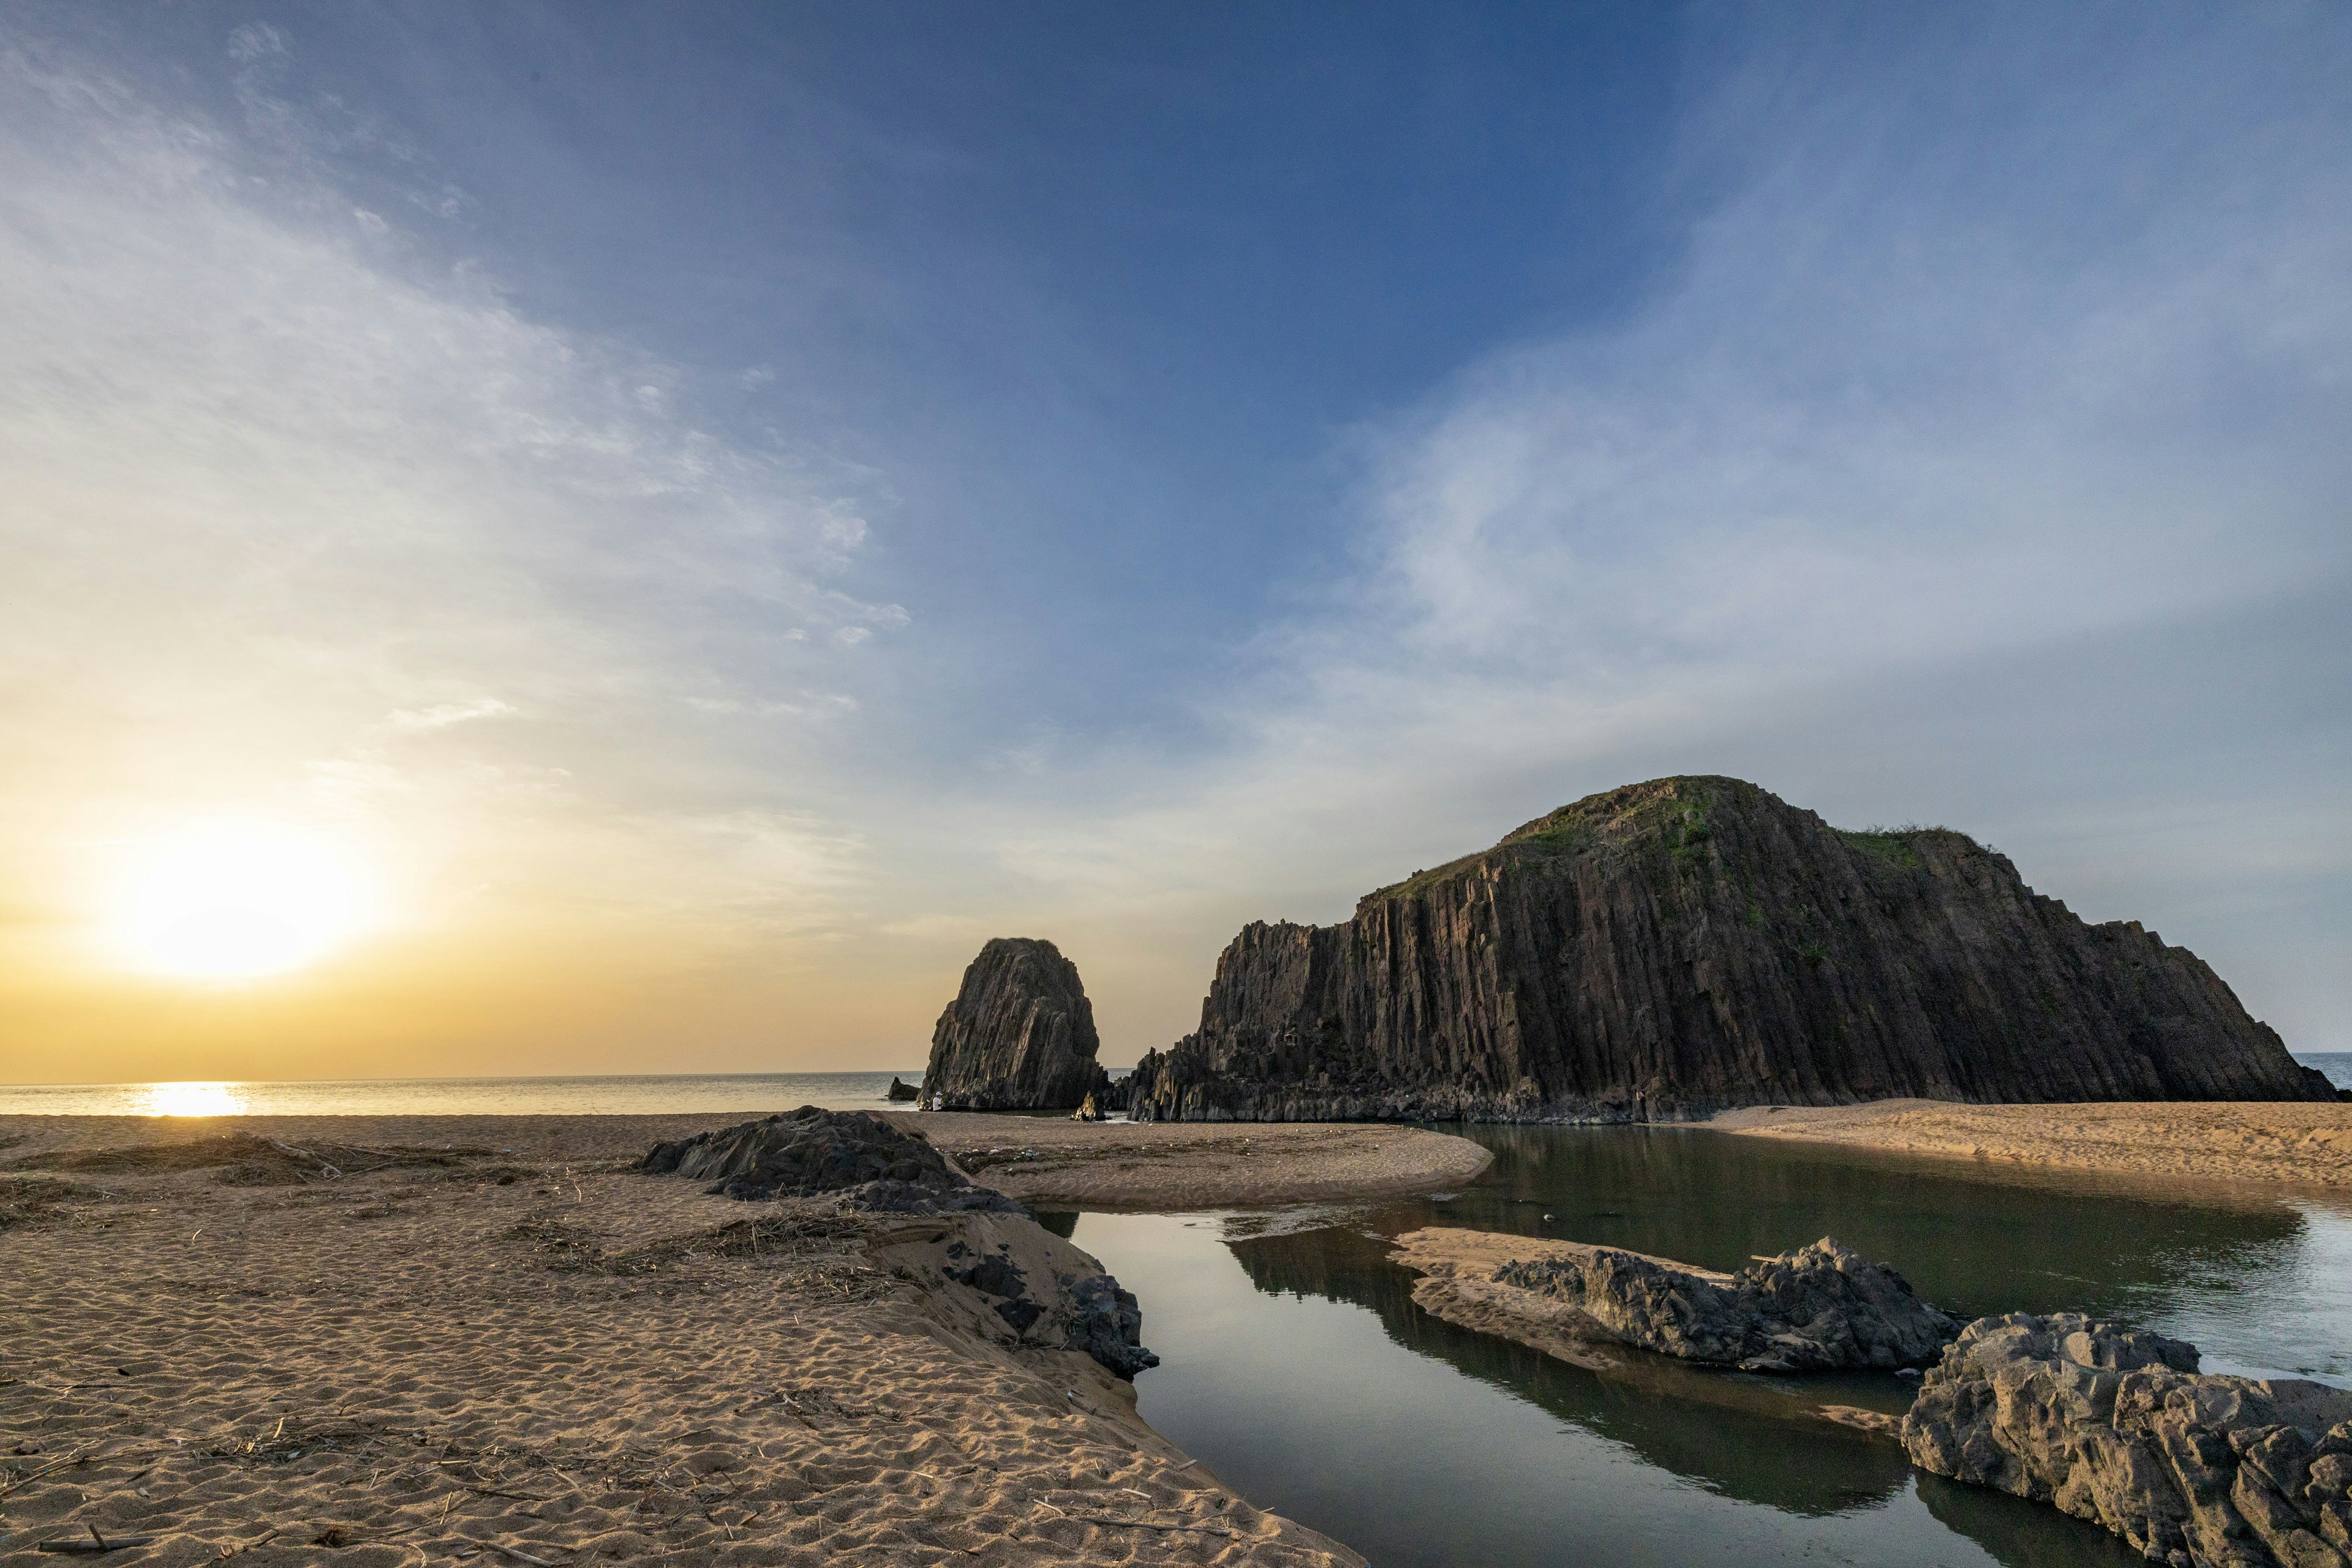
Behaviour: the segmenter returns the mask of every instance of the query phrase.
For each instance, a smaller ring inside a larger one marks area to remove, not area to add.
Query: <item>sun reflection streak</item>
[[[246,1110],[246,1099],[240,1086],[232,1083],[184,1081],[158,1083],[143,1086],[143,1104],[140,1114],[160,1117],[205,1117],[235,1114]]]

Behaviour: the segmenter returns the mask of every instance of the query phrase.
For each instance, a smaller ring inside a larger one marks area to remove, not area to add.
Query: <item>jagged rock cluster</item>
[[[1117,1375],[1130,1379],[1139,1372],[1160,1363],[1158,1356],[1139,1345],[1141,1316],[1137,1298],[1108,1274],[1024,1268],[1009,1249],[980,1256],[974,1263],[943,1270],[946,1279],[993,1299],[992,1310],[1020,1336],[1035,1336],[1041,1321],[1059,1318],[1057,1342],[1085,1352]],[[1045,1273],[1055,1288],[1040,1296],[1033,1288],[1033,1273]],[[949,1247],[950,1255],[960,1259],[971,1255],[961,1242]]]
[[[986,1210],[1025,1214],[1027,1210],[998,1192],[973,1184],[919,1133],[905,1132],[877,1114],[804,1106],[796,1110],[656,1146],[638,1164],[650,1173],[671,1173],[710,1182],[710,1193],[745,1200],[837,1194],[850,1206],[878,1212],[931,1213]]]
[[[1092,1012],[1076,967],[1047,940],[996,937],[986,943],[964,974],[961,989],[936,1026],[922,1091],[925,1107],[950,1110],[1068,1110],[1079,1107],[1089,1092],[1108,1097],[1108,1075],[1096,1059],[1099,1044]]]
[[[1137,1299],[1086,1253],[1038,1226],[1024,1206],[994,1190],[975,1184],[917,1132],[904,1131],[881,1115],[807,1108],[657,1145],[638,1164],[644,1172],[710,1181],[710,1194],[748,1200],[835,1195],[843,1206],[877,1215],[934,1215],[950,1223],[877,1237],[880,1261],[946,1295],[968,1290],[985,1309],[962,1308],[965,1321],[994,1325],[993,1332],[1026,1348],[1080,1351],[1119,1377],[1129,1378],[1159,1360],[1139,1343],[1141,1316]]]
[[[2065,1313],[2043,1317],[2020,1313],[1971,1322],[1928,1373],[1902,1429],[1913,1462],[1932,1472],[2045,1502],[2108,1528],[2149,1559],[2185,1568],[2345,1568],[2352,1546],[2352,1393],[2302,1380],[2255,1380],[2200,1373],[2194,1346]]]
[[[1608,1334],[1628,1344],[1686,1360],[1735,1366],[1749,1372],[1792,1373],[1846,1368],[1892,1369],[1930,1362],[1958,1330],[1956,1321],[1921,1300],[1899,1274],[1825,1237],[1803,1248],[1754,1264],[1722,1281],[1632,1253],[1607,1247],[1506,1263],[1493,1272],[1495,1282],[1554,1298],[1580,1310]]]
[[[2092,925],[2027,887],[2007,858],[1947,828],[1846,833],[1738,779],[1669,778],[1596,795],[1528,824],[1488,849],[1367,895],[1342,925],[1251,924],[1223,952],[1197,1033],[1145,1058],[1127,1084],[1132,1116],[1172,1120],[1633,1120],[1690,1117],[1740,1104],[1853,1102],[1904,1095],[1979,1102],[2146,1100],[2325,1100],[2337,1097],[2323,1076],[2299,1066],[2205,963],[2131,921]]]

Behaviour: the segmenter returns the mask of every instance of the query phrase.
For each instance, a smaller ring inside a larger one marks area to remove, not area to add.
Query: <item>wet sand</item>
[[[2352,1102],[2147,1102],[2046,1105],[1974,1105],[1917,1100],[1895,1100],[1852,1107],[1751,1108],[1723,1113],[1704,1125],[1727,1132],[1868,1147],[1894,1152],[1992,1164],[2087,1172],[2134,1178],[2279,1184],[2313,1188],[2352,1188]]]
[[[1169,1210],[1268,1205],[1456,1188],[1492,1163],[1489,1152],[1465,1140],[1412,1127],[1370,1123],[1079,1123],[1069,1120],[954,1112],[894,1113],[899,1124],[920,1131],[980,1181],[1030,1204]]]
[[[892,1259],[939,1237],[944,1221],[844,1217],[821,1203],[743,1205],[625,1168],[651,1143],[723,1117],[0,1119],[0,1560],[38,1562],[37,1543],[100,1534],[153,1539],[96,1559],[110,1563],[335,1563],[364,1568],[447,1563],[1359,1564],[1354,1552],[1237,1497],[1139,1420],[1130,1389],[1079,1352],[1021,1348],[979,1331],[972,1310],[905,1279]],[[277,1154],[221,1165],[216,1152],[165,1150],[235,1130],[257,1132],[335,1163],[339,1175]]]

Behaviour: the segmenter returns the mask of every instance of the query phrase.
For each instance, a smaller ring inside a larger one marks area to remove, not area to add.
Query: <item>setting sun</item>
[[[337,845],[308,834],[240,824],[187,833],[151,845],[130,869],[120,917],[122,943],[131,963],[152,973],[198,979],[240,980],[286,973],[311,963],[350,938],[363,925],[368,912],[367,879],[355,858]]]

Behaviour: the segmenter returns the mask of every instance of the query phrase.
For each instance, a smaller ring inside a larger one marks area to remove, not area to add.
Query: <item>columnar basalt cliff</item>
[[[1368,895],[1342,925],[1250,924],[1222,954],[1198,1032],[1141,1062],[1127,1084],[1133,1115],[1167,1120],[1632,1120],[1691,1118],[1740,1104],[1853,1102],[1904,1095],[1972,1101],[2336,1099],[2323,1076],[2299,1066],[2203,962],[2130,921],[2091,925],[2025,886],[2009,859],[1948,828],[1844,832],[1749,784],[1722,777],[1675,777],[1616,789],[1551,812],[1483,851]]]
[[[1092,1093],[1108,1098],[1108,1076],[1097,1061],[1098,1037],[1077,969],[1049,941],[1000,937],[988,942],[965,973],[960,992],[939,1019],[921,1091],[923,1105],[952,1110],[1076,1109]]]

